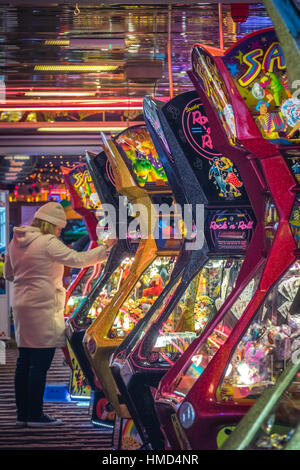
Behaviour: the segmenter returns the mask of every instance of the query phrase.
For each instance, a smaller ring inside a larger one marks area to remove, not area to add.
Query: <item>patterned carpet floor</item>
[[[0,365],[0,449],[15,449],[80,450],[111,450],[111,432],[103,432],[96,428],[92,425],[89,407],[78,406],[78,402],[47,402],[44,406],[44,412],[54,416],[63,420],[63,425],[51,428],[18,428],[15,426],[16,414],[16,410],[14,398],[14,372],[18,351],[14,348],[8,348],[6,351],[6,365]],[[64,364],[64,356],[61,350],[57,349],[55,355],[53,362],[47,376],[47,384],[54,383],[69,384],[70,368]]]

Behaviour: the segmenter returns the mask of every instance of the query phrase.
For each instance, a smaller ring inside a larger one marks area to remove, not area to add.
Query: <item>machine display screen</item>
[[[231,360],[226,369],[224,377],[217,390],[217,401],[236,402],[244,402],[258,398],[264,390],[275,382],[290,360],[294,360],[298,357],[300,341],[300,264],[297,260],[283,276],[271,289],[233,353]]]
[[[263,31],[250,35],[229,50],[222,59],[243,100],[254,118],[263,137],[279,144],[289,145],[291,139],[297,143],[299,138],[300,120],[299,116],[300,100],[294,96],[289,88],[285,58],[274,29],[267,31]]]
[[[82,206],[87,209],[96,209],[101,206],[101,203],[90,174],[85,164],[76,167],[67,175],[65,175],[69,180],[77,195],[81,201]],[[76,202],[74,205],[74,209],[78,208]]]
[[[221,346],[225,343],[233,328],[241,316],[244,310],[248,304],[257,288],[261,277],[262,271],[260,270],[257,274],[249,283],[241,293],[230,309],[227,311],[222,320],[214,329],[209,336],[206,341],[200,344],[199,348],[189,360],[185,368],[177,378],[173,391],[179,397],[183,397],[187,394]]]
[[[157,336],[150,349],[147,349],[147,342],[140,354],[154,367],[166,367],[172,366],[175,362],[183,353],[196,336],[200,334],[206,325],[213,317],[218,310],[222,305],[234,286],[242,263],[242,259],[225,259],[210,259],[193,280],[167,319],[162,323]],[[165,303],[169,302],[177,286],[176,284],[171,291]],[[156,319],[163,310],[164,305],[156,315]]]
[[[168,180],[152,140],[146,126],[139,126],[130,128],[118,135],[115,140],[118,147],[122,149],[122,153],[125,157],[125,161],[130,169],[133,176],[139,186],[148,189],[154,188],[158,186],[164,188],[168,186]]]
[[[176,257],[166,256],[158,256],[144,272],[122,306],[119,310],[112,326],[108,334],[109,339],[117,337],[123,338],[131,331],[134,326],[146,313],[169,281],[175,262]]]

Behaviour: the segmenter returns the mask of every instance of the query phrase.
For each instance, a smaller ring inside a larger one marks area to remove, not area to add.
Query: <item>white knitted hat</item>
[[[49,202],[42,206],[35,212],[34,217],[51,223],[56,226],[63,228],[67,225],[67,221],[64,209],[63,209],[62,205],[56,202]]]

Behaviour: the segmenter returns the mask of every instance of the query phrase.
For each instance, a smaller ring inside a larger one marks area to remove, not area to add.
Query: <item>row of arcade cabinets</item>
[[[201,45],[195,46],[192,56],[193,66],[191,77],[205,106],[212,125],[211,129],[214,141],[220,150],[243,154],[250,163],[265,187],[265,249],[261,264],[248,280],[245,286],[239,289],[234,303],[227,310],[219,311],[216,318],[162,380],[155,401],[162,428],[173,449],[216,449],[262,393],[276,381],[292,357],[300,333],[299,312],[299,185],[299,141],[296,137],[299,127],[299,101],[292,96],[287,86],[284,58],[274,30],[268,29],[249,35],[225,52],[213,50]],[[235,316],[236,307],[249,291],[253,291],[241,312]],[[299,389],[299,377],[294,374],[293,390]],[[224,327],[228,328],[226,338],[221,338],[219,332]],[[299,407],[299,391],[295,398]]]
[[[109,142],[103,135],[103,144],[116,190],[128,198],[129,203],[142,202],[149,208],[151,203],[172,202],[175,208],[172,223],[168,225],[158,213],[143,216],[153,230],[158,223],[160,235],[165,229],[170,233],[180,224],[185,235],[179,240],[148,237],[139,241],[135,259],[124,283],[108,297],[108,282],[99,281],[68,322],[67,335],[85,374],[93,388],[102,392],[119,419],[134,422],[142,448],[165,449],[214,449],[221,446],[225,438],[265,388],[274,383],[290,358],[299,330],[297,295],[299,284],[298,246],[299,214],[297,193],[298,153],[297,140],[291,141],[297,131],[297,104],[286,86],[284,59],[274,31],[270,29],[246,37],[227,52],[196,45],[192,54],[193,70],[190,75],[197,91],[178,96],[165,105],[147,98],[144,102],[144,115],[153,143],[145,129],[130,129]],[[179,209],[187,206],[192,228],[185,227]],[[167,273],[162,284],[162,263]],[[139,136],[143,134],[148,145],[143,145]],[[93,322],[91,311],[99,313]],[[90,161],[91,169],[96,161],[96,157]],[[125,445],[120,439],[115,447]],[[74,334],[79,338],[75,348]]]
[[[152,355],[147,372],[152,374],[144,391],[144,376],[138,378],[138,384],[134,383],[133,387],[136,395],[133,399],[140,398],[139,410],[148,410],[148,434],[152,435],[152,448],[163,448],[163,437],[160,433],[158,422],[153,423],[153,399],[150,407],[151,398],[150,387],[157,386],[159,380],[175,360],[202,329],[215,312],[218,304],[221,305],[230,291],[240,268],[241,261],[252,235],[254,219],[240,178],[231,161],[222,156],[218,155],[227,166],[223,174],[223,194],[214,177],[214,171],[207,162],[207,173],[211,170],[211,182],[207,186],[207,176],[198,170],[197,178],[179,143],[174,148],[174,157],[169,159],[171,166],[166,159],[167,153],[171,155],[168,145],[166,142],[165,153],[160,152],[169,181],[173,181],[173,189],[182,207],[186,203],[190,204],[196,221],[197,204],[208,203],[199,181],[202,175],[202,184],[206,186],[212,203],[206,216],[210,222],[209,249],[205,240],[205,248],[191,250],[183,249],[174,269],[170,281],[158,300],[161,304],[168,294],[170,298],[175,293],[172,304],[167,299],[169,310],[159,309],[159,302],[155,303],[146,316],[135,328],[133,333],[121,343],[122,357],[125,359],[139,339],[147,330],[156,316],[161,315],[160,322],[164,324],[164,319],[170,317],[168,326],[163,331],[158,327],[144,336],[155,343],[154,352],[148,347],[147,356]],[[201,110],[206,123],[205,113],[195,92],[185,94],[176,104],[181,110],[185,109],[189,114],[191,107],[201,116]],[[116,385],[106,390],[106,395],[113,404]],[[149,437],[143,431],[136,417],[135,421],[143,438],[144,444],[149,443]],[[156,343],[162,342],[165,353],[160,356],[157,352]],[[108,375],[106,370],[100,380],[101,384],[107,382]],[[191,162],[201,158],[198,152],[194,152]],[[188,174],[184,184],[178,174]],[[237,209],[237,200],[244,205],[243,210]],[[231,222],[228,236],[226,230],[226,221]],[[131,404],[124,395],[123,399],[130,410]],[[128,416],[128,410],[119,414],[123,417]],[[224,286],[220,290],[220,281],[224,277]],[[195,131],[196,139],[203,142]],[[216,228],[221,221],[222,228]],[[176,312],[173,311],[172,305],[176,307]],[[192,319],[196,310],[196,319]],[[226,180],[229,175],[230,185]],[[136,411],[131,409],[131,416]]]
[[[153,394],[162,378],[214,318],[219,308],[231,298],[234,286],[240,284],[248,270],[252,269],[253,257],[244,262],[246,251],[256,237],[254,228],[262,214],[255,216],[239,171],[231,159],[215,150],[210,135],[210,125],[201,101],[196,92],[188,92],[175,98],[162,107],[159,102],[146,98],[144,102],[144,117],[173,190],[176,201],[182,208],[188,207],[191,212],[193,224],[197,229],[195,237],[190,229],[190,237],[187,236],[176,264],[178,275],[169,281],[167,294],[163,305],[159,309],[155,305],[148,311],[146,324],[137,326],[112,357],[110,363],[116,382],[145,445],[157,449],[165,449],[165,439],[155,412]],[[256,194],[259,188],[255,186]],[[204,208],[203,214],[199,208]]]
[[[103,426],[109,426],[109,421],[114,418],[115,409],[121,415],[129,417],[113,387],[107,359],[102,359],[91,368],[82,345],[82,340],[87,330],[89,335],[101,319],[99,339],[106,338],[100,352],[108,355],[116,348],[131,329],[142,317],[168,281],[181,241],[173,238],[156,240],[152,237],[141,239],[139,233],[140,226],[149,226],[158,233],[174,231],[174,224],[178,223],[176,216],[172,216],[170,226],[163,226],[163,218],[150,211],[152,204],[172,204],[173,196],[164,171],[160,164],[152,142],[145,126],[139,126],[122,134],[113,142],[108,142],[103,138],[106,155],[87,156],[87,164],[99,193],[103,210],[107,204],[114,207],[116,216],[116,234],[120,235],[118,243],[112,249],[106,264],[105,269],[90,294],[75,311],[67,324],[67,337],[82,370],[93,390],[96,397],[94,401],[94,422]],[[134,204],[142,204],[144,209],[138,219],[133,212]],[[104,389],[106,397],[112,393],[110,401],[112,407],[107,406],[103,394]],[[101,197],[104,185],[107,189],[105,198]],[[108,194],[116,196],[114,202]],[[89,340],[89,347],[94,343]]]

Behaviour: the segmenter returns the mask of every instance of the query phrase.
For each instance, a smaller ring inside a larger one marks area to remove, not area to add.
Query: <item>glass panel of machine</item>
[[[145,271],[118,312],[114,322],[108,334],[108,338],[121,337],[125,337],[139,320],[144,316],[156,299],[161,293],[166,284],[169,282],[174,263],[174,257],[166,256],[158,256]]]
[[[284,449],[286,444],[293,436],[300,421],[300,373],[298,372],[293,379],[287,390],[283,394],[276,407],[270,414],[261,427],[259,431],[256,435],[253,441],[245,450],[280,450]]]
[[[149,362],[154,363],[173,365],[176,360],[180,357],[197,335],[199,335],[207,324],[213,317],[230,293],[235,283],[242,261],[239,259],[211,259],[207,263],[193,280],[169,317],[163,324],[159,331],[159,335],[148,357]]]
[[[271,249],[276,233],[278,226],[279,220],[279,216],[275,205],[273,200],[269,195],[266,199],[264,225],[266,241],[266,246],[267,244],[268,249]]]
[[[90,309],[88,314],[88,318],[95,319],[99,315],[115,294],[117,292],[128,275],[134,258],[128,258],[130,257],[124,259],[118,267],[112,274],[107,282],[100,292],[97,298],[92,305]]]
[[[199,349],[195,353],[180,376],[175,387],[174,391],[178,396],[183,397],[186,395],[202,373],[221,346],[225,343],[233,328],[241,316],[244,310],[247,306],[258,286],[261,275],[261,271],[259,271],[256,276],[252,279],[241,293],[233,304],[230,310],[227,311],[222,320],[214,329],[205,342],[200,345]]]
[[[272,288],[235,350],[233,354],[222,381],[217,391],[217,400],[240,402],[246,400],[258,398],[265,388],[275,383],[280,373],[284,370],[294,351],[299,345],[298,340],[300,333],[300,307],[299,298],[300,276],[300,264],[297,260],[279,281]]]
[[[295,201],[289,220],[290,225],[295,241],[297,250],[298,249],[300,249],[300,195],[296,193],[296,197]]]
[[[73,313],[86,298],[89,293],[90,293],[91,289],[98,278],[99,274],[99,269],[96,267],[99,265],[95,265],[88,268],[83,276],[75,287],[72,293],[67,302],[65,310],[65,316],[70,317]],[[103,269],[104,269],[106,263],[102,263]]]

